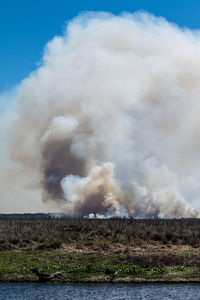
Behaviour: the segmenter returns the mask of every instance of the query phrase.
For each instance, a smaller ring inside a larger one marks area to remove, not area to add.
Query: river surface
[[[0,284],[0,300],[21,300],[25,299],[30,300],[34,299],[41,300],[49,299],[70,300],[122,300],[135,300],[139,299],[150,300],[165,300],[169,299],[184,300],[200,300],[200,285],[184,284],[175,284],[171,285],[165,284],[160,284],[120,285],[84,285],[78,284],[74,285],[48,284]]]

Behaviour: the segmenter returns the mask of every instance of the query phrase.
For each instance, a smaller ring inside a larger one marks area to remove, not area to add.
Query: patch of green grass
[[[64,277],[72,280],[77,280],[99,274],[103,274],[105,269],[108,267],[113,267],[112,262],[114,259],[118,259],[116,255],[111,255],[109,256],[96,254],[92,255],[76,254],[66,254],[55,252],[42,251],[34,252],[22,252],[2,251],[0,254],[0,280],[3,280],[7,278],[13,278],[18,275],[23,275],[25,279],[28,278],[35,278],[31,271],[34,267],[38,267],[42,269],[46,272],[52,272],[60,270],[64,271],[66,276]]]
[[[195,250],[186,250],[182,251],[178,254],[181,256],[188,257],[193,256],[197,254]]]
[[[145,278],[148,279],[159,279],[166,275],[169,271],[167,268],[159,268],[153,267],[155,268],[148,268],[148,272],[146,274]]]
[[[165,278],[173,278],[176,276],[187,279],[194,278],[199,278],[200,276],[199,268],[187,268],[183,266],[177,266],[173,269],[167,268],[158,268],[154,267],[150,268],[143,268],[132,263],[126,263],[128,264],[120,263],[123,258],[119,255],[105,255],[93,254],[89,255],[83,254],[67,254],[59,252],[48,251],[28,252],[22,252],[2,251],[0,254],[0,280],[9,281],[20,280],[18,281],[31,280],[37,280],[37,277],[32,272],[33,267],[38,267],[44,270],[44,272],[53,272],[63,270],[64,274],[61,280],[64,281],[81,281],[87,279],[97,278],[99,276],[106,279],[113,277],[105,274],[105,268],[115,269],[118,273],[117,278],[142,278],[147,280]]]
[[[173,271],[178,272],[182,272],[186,270],[187,269],[183,266],[178,266],[174,268]]]
[[[196,267],[191,267],[187,268],[183,275],[185,279],[196,278],[200,279],[200,269]]]

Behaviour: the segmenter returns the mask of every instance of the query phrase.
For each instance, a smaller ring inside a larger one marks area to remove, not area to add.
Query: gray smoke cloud
[[[5,190],[4,197],[28,198],[28,206],[36,208],[53,207],[72,215],[81,215],[105,217],[112,216],[165,217],[200,217],[200,70],[200,32],[181,29],[163,19],[145,13],[125,14],[116,16],[105,13],[87,13],[79,16],[69,23],[62,37],[56,37],[47,44],[41,66],[20,84],[14,118],[9,135],[10,160],[13,165],[12,172],[6,171],[10,176],[2,181],[1,186]],[[24,204],[27,200],[19,200],[18,205]]]

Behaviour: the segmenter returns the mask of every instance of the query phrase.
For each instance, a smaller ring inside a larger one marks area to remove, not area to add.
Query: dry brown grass
[[[54,249],[62,247],[62,245],[70,245],[76,243],[77,247],[80,246],[95,247],[95,245],[99,248],[109,248],[110,245],[119,244],[137,247],[135,246],[156,245],[167,245],[170,247],[173,245],[185,245],[198,248],[200,245],[200,220],[196,219],[166,220],[127,220],[122,219],[94,220],[81,219],[63,220],[0,220],[0,250],[8,250],[22,248],[37,247],[40,249]]]
[[[127,220],[121,219],[99,220],[89,220],[85,219],[61,220],[0,220],[0,251],[10,250],[15,251],[57,251],[65,253],[82,254],[88,255],[95,254],[114,255],[123,257],[123,263],[133,263],[143,267],[153,266],[172,266],[176,265],[195,266],[200,266],[200,220],[195,219],[175,220]]]

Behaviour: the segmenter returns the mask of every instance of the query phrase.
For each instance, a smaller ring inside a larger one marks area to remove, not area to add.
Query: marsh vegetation
[[[200,275],[199,267],[200,263],[200,220],[196,219],[176,220],[138,220],[116,219],[104,220],[72,219],[68,220],[56,219],[54,220],[0,220],[0,280],[34,280],[34,276],[31,272],[32,268],[37,266],[48,272],[63,270],[65,275],[61,280],[68,281],[105,281],[106,279],[104,272],[106,268],[113,268],[118,271],[118,277],[116,280],[126,281],[135,280],[139,278],[145,280],[173,280],[177,279],[188,280],[194,279],[199,281]]]

